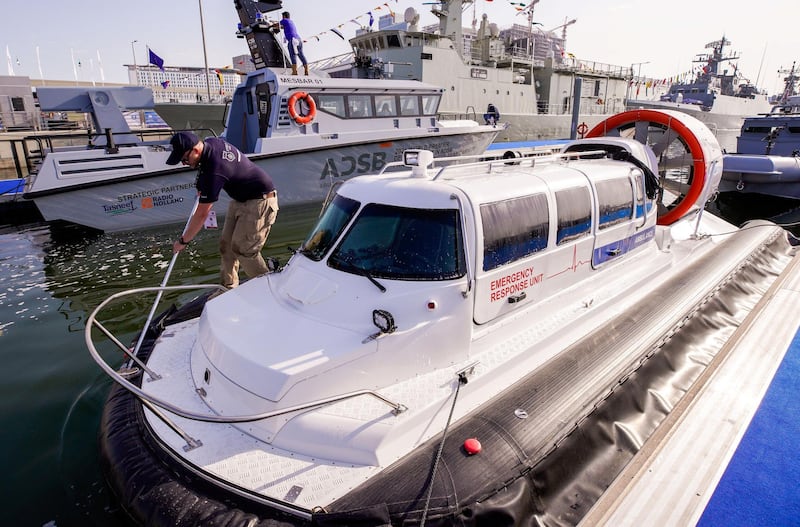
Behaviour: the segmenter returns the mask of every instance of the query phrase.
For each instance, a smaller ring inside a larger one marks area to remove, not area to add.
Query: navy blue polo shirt
[[[235,147],[220,138],[208,138],[203,141],[204,145],[199,164],[196,186],[200,194],[199,203],[213,203],[218,201],[220,192],[224,189],[231,198],[237,201],[242,202],[253,199],[261,198],[263,194],[272,192],[275,188],[271,177],[262,169],[255,164]]]

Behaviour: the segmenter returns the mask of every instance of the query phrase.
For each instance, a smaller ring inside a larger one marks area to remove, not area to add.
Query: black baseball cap
[[[171,139],[172,151],[165,164],[172,165],[176,165],[181,162],[182,159],[186,152],[193,148],[199,141],[198,137],[194,134],[190,132],[177,132]]]

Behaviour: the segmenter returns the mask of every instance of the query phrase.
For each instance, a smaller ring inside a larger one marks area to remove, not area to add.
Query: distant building
[[[0,76],[0,131],[5,131],[19,129],[32,129],[38,121],[38,114],[31,87],[31,79],[26,76]]]
[[[233,57],[233,69],[237,70],[243,73],[250,73],[256,71],[255,65],[250,54],[244,54],[237,56]]]
[[[182,103],[201,102],[219,102],[231,97],[234,90],[242,82],[242,76],[247,70],[239,68],[209,68],[207,72],[204,67],[181,67],[165,66],[163,71],[157,67],[150,65],[125,65],[128,69],[128,75],[130,84],[150,87],[153,91],[155,103],[176,102]],[[248,55],[246,63],[250,61]]]

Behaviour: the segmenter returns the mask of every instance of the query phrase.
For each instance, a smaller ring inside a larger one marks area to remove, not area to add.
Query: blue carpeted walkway
[[[765,396],[698,523],[698,527],[777,527],[800,526],[800,332],[797,332]]]

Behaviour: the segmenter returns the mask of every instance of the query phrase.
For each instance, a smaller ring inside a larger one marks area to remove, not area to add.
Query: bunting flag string
[[[341,30],[348,24],[352,23],[360,27],[365,27],[361,20],[366,18],[368,21],[368,27],[372,27],[374,23],[374,16],[373,12],[381,12],[379,15],[386,11],[390,14],[394,16],[395,14],[388,1],[384,3],[375,7],[368,11],[349,20],[314,35],[304,38],[304,42],[307,42],[312,39],[319,43],[321,37],[329,33],[334,34],[343,40],[347,40]],[[398,0],[393,0],[396,4]]]

